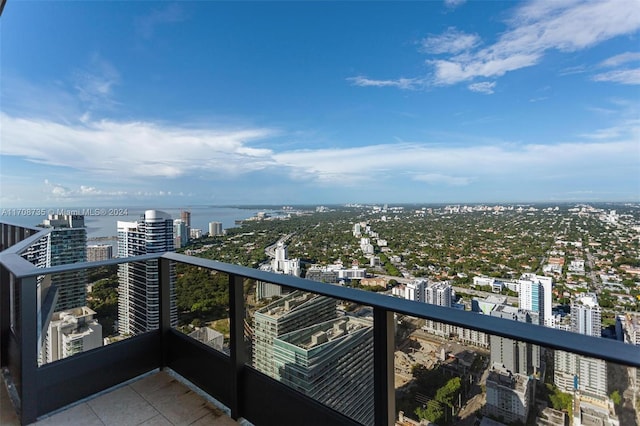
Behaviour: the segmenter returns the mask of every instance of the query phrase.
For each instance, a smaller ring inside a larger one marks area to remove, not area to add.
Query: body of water
[[[153,207],[125,207],[123,208],[75,208],[17,209],[3,208],[0,221],[23,226],[35,226],[42,223],[49,212],[75,214],[90,213],[85,215],[85,225],[87,229],[87,235],[89,239],[113,237],[117,236],[117,221],[137,221],[145,211]],[[255,216],[261,210],[224,207],[198,206],[185,208],[154,208],[169,213],[173,219],[180,219],[182,210],[191,211],[191,227],[201,229],[203,234],[208,233],[208,222],[221,222],[224,229],[235,227],[235,220],[243,220]]]

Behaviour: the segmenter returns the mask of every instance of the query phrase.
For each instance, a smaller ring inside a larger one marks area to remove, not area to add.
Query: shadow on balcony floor
[[[105,425],[122,426],[138,425],[153,426],[189,425],[206,426],[226,426],[239,425],[221,410],[167,372],[161,371],[88,399],[80,403],[64,409],[33,424],[39,426],[75,426],[101,426]],[[4,384],[2,384],[2,400],[0,425],[20,425],[8,400]]]

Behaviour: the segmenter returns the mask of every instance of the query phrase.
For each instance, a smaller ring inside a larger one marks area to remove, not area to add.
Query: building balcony
[[[545,410],[531,393],[553,374],[553,356],[568,364],[582,358],[594,361],[585,365],[586,373],[567,378],[574,381],[573,405],[565,409],[585,422],[592,418],[607,416],[622,425],[637,423],[637,369],[640,365],[640,347],[616,341],[577,334],[556,329],[382,295],[170,252],[39,269],[23,256],[47,231],[2,224],[0,263],[0,365],[16,422],[45,424],[75,413],[94,413],[101,424],[181,424],[230,424],[240,420],[256,425],[374,425],[411,424],[404,416],[417,417],[413,412],[400,413],[408,403],[443,409],[442,424],[474,424],[478,412],[510,423],[522,416],[532,421]],[[97,313],[106,341],[96,348],[49,359],[43,354],[51,349],[52,324],[65,318],[54,312],[58,291],[51,283],[56,274],[91,271],[132,263],[158,263],[157,306],[146,307],[148,312],[157,312],[159,327],[132,335],[119,335],[112,318]],[[175,296],[172,277],[183,273],[182,267],[197,271],[213,283],[223,278],[228,292],[228,304],[222,309],[218,332],[210,335],[187,321],[174,322]],[[488,364],[490,336],[521,352],[540,347],[539,364],[518,375],[491,370]],[[438,377],[460,377],[461,391],[447,405],[433,392],[416,392],[414,364],[421,367],[426,377],[438,367]],[[185,402],[173,411],[163,406],[170,396],[148,397],[160,388],[168,388],[168,392],[201,394],[197,402]],[[145,419],[113,420],[122,406],[117,401],[121,398],[131,403],[141,397],[141,411],[154,415]],[[261,282],[284,288],[281,307],[256,301]],[[301,313],[297,330],[278,323],[278,310],[299,307]],[[604,389],[596,383],[600,363],[606,365]],[[195,419],[197,409],[184,410],[190,403],[210,411]],[[325,318],[328,298],[334,300],[335,314]],[[315,315],[311,294],[324,297]],[[5,425],[8,407],[3,397],[1,422]],[[614,388],[622,395],[614,404],[609,396]],[[255,367],[261,363],[273,367],[268,371]],[[487,399],[500,398],[488,410]],[[486,335],[485,344],[478,344],[478,335]],[[311,318],[316,324],[301,323]]]

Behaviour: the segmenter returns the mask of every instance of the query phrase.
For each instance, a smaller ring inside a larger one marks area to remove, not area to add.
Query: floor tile
[[[176,425],[188,425],[210,413],[218,414],[220,411],[211,404],[176,380],[172,379],[167,385],[159,388],[145,397],[152,405],[170,421]]]
[[[137,425],[158,415],[158,411],[129,386],[125,386],[86,402],[95,412],[105,425],[112,426]]]
[[[8,394],[6,389],[4,381],[0,379],[0,425],[7,426],[18,426],[20,423],[17,415],[11,402]]]
[[[67,409],[63,411],[41,420],[35,423],[35,426],[104,426],[104,424],[98,417],[94,411],[89,407],[87,403],[83,403]]]
[[[173,426],[173,424],[163,416],[160,414],[144,422],[139,424],[138,426]]]
[[[171,382],[176,380],[163,370],[154,374],[145,377],[130,384],[130,387],[140,394],[143,398],[154,392],[159,389],[166,386]]]
[[[230,418],[225,415],[219,415],[215,413],[209,413],[209,414],[199,419],[190,425],[193,426],[237,426],[238,424],[237,422]]]

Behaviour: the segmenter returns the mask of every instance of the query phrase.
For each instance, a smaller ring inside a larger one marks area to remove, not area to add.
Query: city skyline
[[[136,205],[177,206],[200,205],[388,203],[640,201],[640,49],[640,11],[636,1],[566,2],[447,2],[128,2],[8,2],[0,22],[2,41],[0,206],[9,207]]]

